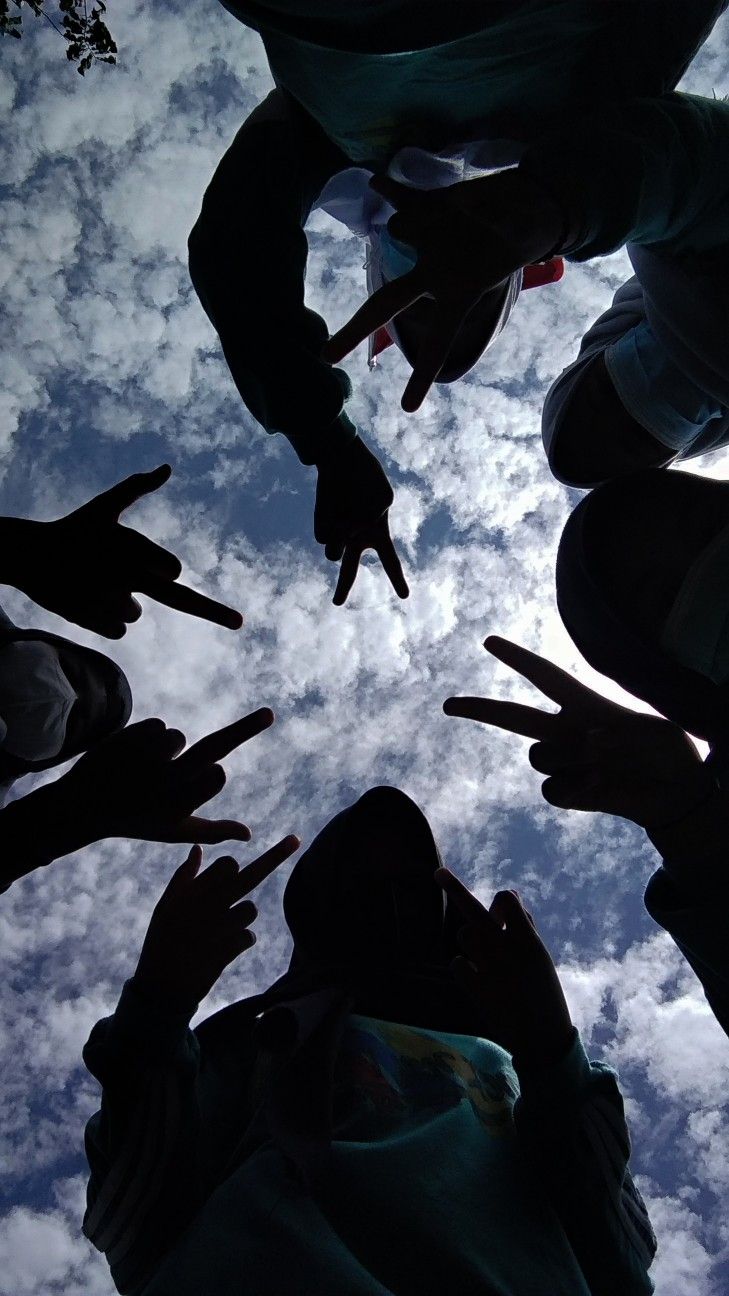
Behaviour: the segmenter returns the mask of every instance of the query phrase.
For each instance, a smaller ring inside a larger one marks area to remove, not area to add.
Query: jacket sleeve
[[[199,1045],[188,1024],[197,1005],[170,1009],[138,989],[133,980],[126,983],[114,1015],[95,1024],[83,1053],[86,1066],[102,1086],[101,1109],[89,1120],[84,1138],[90,1171],[83,1231],[96,1248],[105,1254],[118,1290],[123,1294],[139,1292],[170,1245],[201,1204],[202,1188],[199,1149],[200,1116],[197,1088]]]
[[[518,1072],[521,1093],[515,1108],[515,1121],[520,1144],[548,1192],[593,1296],[642,1296],[654,1290],[648,1271],[656,1251],[656,1242],[645,1205],[629,1173],[630,1140],[616,1075],[606,1066],[588,1061],[577,1031],[566,1057],[543,1073]]]
[[[725,793],[717,790],[716,795],[678,824],[650,833],[650,838],[663,857],[662,865],[650,878],[645,894],[645,905],[652,918],[670,934],[700,980],[708,1003],[725,1033],[729,1036],[729,920],[727,916],[729,901],[729,802]]]
[[[729,163],[729,103],[675,92],[653,99],[640,99],[602,106],[599,114],[529,147],[519,165],[561,205],[569,232],[560,251],[578,262],[612,252],[627,243],[648,245],[678,254],[711,252],[725,245],[729,218],[729,188],[725,182]]]
[[[319,359],[319,351],[329,335],[324,319],[304,305],[304,282],[308,248],[304,225],[325,182],[348,162],[317,126],[284,92],[275,89],[247,119],[221,161],[204,196],[201,213],[189,237],[189,264],[192,281],[204,308],[219,335],[228,366],[246,407],[268,432],[283,432],[304,464],[314,463],[332,438],[354,438],[356,431],[342,410],[351,388],[346,373]]]

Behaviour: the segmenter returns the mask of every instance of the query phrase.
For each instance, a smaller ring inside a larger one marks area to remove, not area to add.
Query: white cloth
[[[10,755],[27,760],[45,760],[59,754],[64,746],[68,717],[78,697],[62,669],[57,650],[51,645],[39,640],[19,640],[0,646],[0,747]]]
[[[366,240],[368,249],[365,262],[367,294],[371,295],[388,282],[411,269],[417,258],[403,245],[394,243],[385,226],[395,210],[391,204],[370,187],[369,182],[374,172],[363,167],[350,167],[334,175],[324,187],[315,205],[342,223],[354,234]],[[398,151],[386,169],[389,178],[411,188],[426,190],[449,187],[454,184],[483,177],[517,165],[525,146],[515,141],[498,140],[467,142],[436,154],[415,146],[408,146]],[[490,340],[489,346],[502,331],[516,303],[521,289],[521,274],[513,276]],[[387,326],[394,341],[399,344],[396,321]],[[371,367],[374,362],[374,339],[370,338],[369,359]]]

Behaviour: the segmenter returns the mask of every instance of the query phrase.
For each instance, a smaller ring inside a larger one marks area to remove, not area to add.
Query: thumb
[[[162,464],[152,471],[132,474],[97,496],[85,506],[86,510],[100,516],[118,518],[120,514],[142,497],[159,489],[170,477],[173,468],[167,464]]]
[[[498,924],[505,927],[510,934],[520,941],[531,941],[536,931],[536,926],[532,917],[525,908],[516,891],[512,890],[505,890],[497,893],[494,898],[489,911]]]

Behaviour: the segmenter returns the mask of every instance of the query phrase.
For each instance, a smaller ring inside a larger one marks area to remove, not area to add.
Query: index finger
[[[236,883],[233,899],[241,899],[256,888],[282,863],[298,850],[301,844],[300,839],[294,835],[289,835],[241,870]]]
[[[409,587],[405,578],[401,563],[385,521],[385,533],[383,537],[375,547],[375,551],[379,558],[385,573],[399,598],[404,599],[409,596]]]
[[[484,647],[501,662],[514,670],[540,690],[547,697],[563,706],[572,704],[583,706],[587,703],[594,705],[604,704],[604,700],[597,693],[583,685],[570,674],[550,661],[510,641],[497,636],[489,636],[484,643]]]
[[[473,697],[450,697],[443,703],[444,714],[455,717],[466,718],[497,727],[506,731],[542,741],[559,735],[564,727],[563,718],[559,715],[544,712],[525,705],[485,698]]]
[[[359,544],[352,542],[345,546],[342,557],[341,565],[335,590],[332,601],[335,606],[342,606],[346,601],[356,580],[363,549]]]
[[[332,364],[336,364],[353,350],[360,343],[425,294],[426,290],[418,266],[406,274],[395,279],[378,290],[360,307],[348,322],[326,342],[321,352],[322,358]]]
[[[170,477],[172,470],[170,465],[163,464],[148,472],[135,473],[117,483],[88,502],[84,507],[91,512],[117,516],[143,496],[160,488]]]
[[[270,708],[264,707],[202,738],[176,760],[177,767],[192,767],[196,770],[202,766],[218,762],[239,746],[269,727],[274,721],[274,714]]]
[[[238,611],[172,580],[161,579],[157,576],[145,575],[139,585],[139,592],[147,595],[162,604],[182,612],[230,629],[239,629],[243,622],[243,617]]]
[[[419,408],[444,365],[465,317],[474,302],[469,301],[461,303],[448,302],[437,306],[431,326],[423,341],[401,401],[404,412],[414,412]]]

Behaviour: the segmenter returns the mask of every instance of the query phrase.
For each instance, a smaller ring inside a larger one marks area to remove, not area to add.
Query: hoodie
[[[427,822],[410,799],[393,789],[374,789],[333,820],[296,864],[286,887],[283,911],[295,942],[289,971],[264,994],[231,1005],[190,1031],[196,1005],[170,1002],[131,978],[113,1015],[96,1024],[84,1051],[86,1064],[102,1085],[102,1107],[86,1128],[91,1176],[83,1232],[107,1256],[118,1290],[130,1296],[238,1296],[247,1289],[258,1296],[428,1296],[448,1290],[471,1296],[609,1296],[653,1291],[647,1270],[656,1246],[644,1206],[627,1170],[629,1140],[616,1078],[608,1067],[588,1062],[576,1031],[565,1056],[548,1069],[518,1076],[508,1053],[487,1038],[446,972],[454,929],[432,875],[440,862]]]

